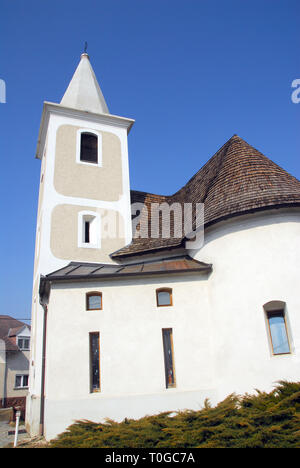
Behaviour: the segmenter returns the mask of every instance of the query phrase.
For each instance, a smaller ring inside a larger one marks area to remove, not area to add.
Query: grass
[[[238,396],[233,394],[229,396],[215,407],[211,407],[207,400],[203,409],[198,411],[182,411],[171,417],[169,412],[162,413],[154,416],[146,416],[138,420],[126,419],[120,423],[108,420],[104,423],[96,423],[89,421],[78,421],[49,443],[49,448],[165,448],[300,448],[300,383],[281,381],[272,392],[268,393],[257,391],[255,395]]]

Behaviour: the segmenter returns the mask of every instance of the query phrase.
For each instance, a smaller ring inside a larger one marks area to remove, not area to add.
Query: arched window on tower
[[[80,161],[98,164],[98,136],[92,133],[86,132],[82,132],[81,134],[80,149]]]

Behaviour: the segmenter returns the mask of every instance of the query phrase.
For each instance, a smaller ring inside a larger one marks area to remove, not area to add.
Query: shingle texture
[[[151,222],[151,204],[166,202],[170,205],[176,202],[181,204],[188,203],[204,203],[204,226],[206,227],[224,219],[254,211],[279,207],[300,205],[300,182],[237,135],[227,141],[207,163],[190,179],[188,183],[172,196],[155,195],[136,191],[131,192],[132,202],[146,203],[140,220],[148,219],[149,226]],[[156,239],[138,237],[133,239],[132,243],[112,254],[112,258],[120,258],[140,253],[179,246],[183,243],[184,237],[165,239],[160,237]],[[141,223],[144,227],[147,223]]]

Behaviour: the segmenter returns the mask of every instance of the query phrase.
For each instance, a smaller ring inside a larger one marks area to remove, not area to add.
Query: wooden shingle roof
[[[159,203],[166,202],[170,205],[175,202],[182,204],[187,203],[204,203],[204,226],[206,227],[228,218],[260,210],[291,206],[300,206],[300,182],[264,155],[235,134],[212,157],[179,191],[170,196],[158,195],[135,191],[131,192],[132,202],[145,202],[145,207],[141,217],[148,215],[149,225],[151,221],[150,212],[152,203]],[[167,248],[177,247],[183,244],[184,237],[180,238],[171,237],[170,239],[135,238],[129,245],[113,253],[111,257],[116,259],[133,255],[140,254]]]

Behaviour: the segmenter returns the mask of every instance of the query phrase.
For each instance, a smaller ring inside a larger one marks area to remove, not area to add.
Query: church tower
[[[32,316],[32,341],[30,379],[30,392],[27,403],[29,419],[38,420],[32,415],[39,411],[41,392],[41,358],[43,327],[43,310],[39,302],[39,287],[40,277],[67,265],[71,261],[94,263],[112,263],[110,254],[130,243],[132,237],[131,224],[127,136],[135,120],[110,114],[87,54],[83,52],[78,66],[60,103],[44,102],[38,141],[36,157],[41,160],[41,169],[34,268]],[[31,426],[31,432],[37,432],[37,428]]]

